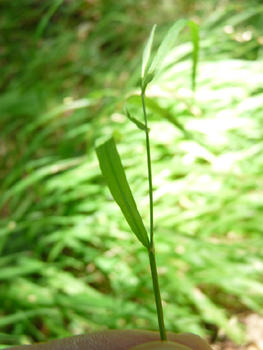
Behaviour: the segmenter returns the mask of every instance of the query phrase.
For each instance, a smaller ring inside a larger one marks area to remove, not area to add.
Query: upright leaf
[[[178,36],[182,29],[187,25],[188,25],[191,31],[193,46],[194,46],[193,57],[193,64],[192,81],[193,91],[195,88],[195,82],[197,61],[199,48],[199,38],[198,29],[197,25],[193,22],[185,19],[181,19],[177,21],[170,29],[164,38],[147,72],[144,67],[143,70],[144,74],[142,77],[142,92],[144,93],[148,84],[150,83],[157,74],[164,60],[168,53],[172,48],[175,40]],[[150,40],[152,40],[150,34],[150,37],[144,50],[150,51],[148,50]]]
[[[35,37],[37,40],[40,39],[43,33],[43,32],[47,26],[50,19],[53,15],[57,9],[64,1],[65,0],[56,0],[52,2],[51,1],[51,5],[47,12],[42,18],[38,25],[36,30]]]
[[[126,176],[116,146],[114,139],[110,137],[110,139],[96,148],[96,152],[99,160],[100,166],[102,173],[114,199],[119,206],[124,216],[132,230],[137,237],[146,248],[150,248],[149,239],[141,217],[139,213],[134,199],[126,178]]]
[[[155,77],[159,70],[163,61],[170,49],[171,49],[176,38],[187,22],[187,20],[183,19],[176,21],[176,22],[170,29],[164,38],[160,46],[146,75],[143,79],[142,87],[143,93],[151,80]]]
[[[196,73],[197,65],[199,50],[199,31],[198,26],[195,22],[191,21],[189,21],[188,24],[189,27],[191,32],[193,47],[193,60],[192,79],[192,88],[193,92],[195,92],[196,78]]]
[[[144,78],[146,72],[147,75],[147,72],[149,65],[152,46],[155,30],[157,25],[155,23],[152,29],[148,40],[144,50],[143,52],[142,65],[142,73],[141,78]]]

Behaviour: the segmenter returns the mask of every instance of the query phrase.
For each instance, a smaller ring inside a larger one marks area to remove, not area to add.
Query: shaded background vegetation
[[[158,329],[146,253],[132,235],[103,181],[94,152],[94,143],[103,136],[114,134],[125,166],[128,178],[144,220],[148,225],[147,173],[143,134],[130,123],[123,112],[125,102],[134,116],[141,118],[139,91],[141,52],[154,22],[158,24],[156,46],[169,26],[180,17],[190,18],[200,23],[200,61],[198,71],[196,100],[193,105],[190,87],[191,47],[188,30],[184,31],[158,77],[152,84],[147,100],[150,120],[153,159],[156,247],[165,317],[167,329],[176,332],[193,332],[214,337],[217,330],[238,342],[242,340],[242,328],[238,316],[250,312],[262,313],[263,273],[262,209],[263,117],[261,108],[263,96],[263,40],[262,23],[263,6],[257,1],[206,2],[108,1],[13,1],[2,0],[0,6],[1,37],[0,42],[1,71],[0,78],[0,177],[1,181],[0,198],[1,211],[0,236],[0,343],[12,345],[46,340],[108,328]]]

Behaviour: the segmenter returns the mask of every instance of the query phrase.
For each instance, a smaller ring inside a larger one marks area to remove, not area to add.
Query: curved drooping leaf
[[[146,128],[145,124],[141,123],[140,121],[135,118],[131,116],[127,108],[126,110],[126,114],[129,119],[141,130],[146,131],[147,131],[149,134],[150,130],[149,128]]]

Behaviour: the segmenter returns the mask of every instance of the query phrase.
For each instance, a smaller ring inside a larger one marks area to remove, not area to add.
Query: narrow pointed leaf
[[[143,80],[143,87],[147,88],[146,87],[153,78],[155,77],[159,70],[167,54],[171,49],[173,45],[175,40],[179,34],[182,29],[184,28],[188,21],[184,19],[183,19],[176,21],[176,22],[170,29],[164,38],[159,48],[147,73]]]
[[[199,32],[198,25],[194,22],[189,20],[188,25],[189,26],[191,33],[193,46],[194,50],[193,51],[193,60],[192,79],[192,88],[193,92],[195,92],[196,80],[196,74],[197,66],[199,51]]]
[[[152,46],[155,30],[157,25],[155,23],[152,29],[148,40],[147,43],[143,52],[142,65],[142,73],[141,77],[144,78],[145,74],[147,74],[148,66],[149,68],[149,63],[151,52]]]
[[[39,40],[43,34],[43,32],[47,26],[50,19],[53,15],[57,9],[64,1],[65,0],[57,0],[50,3],[52,4],[50,7],[47,12],[42,18],[37,27],[35,35],[36,40]]]
[[[120,157],[118,153],[114,139],[110,137],[110,139],[96,148],[96,152],[98,157],[101,170],[105,180],[109,188],[114,199],[119,206],[125,218],[133,232],[145,247],[149,248],[150,245],[147,233],[138,210],[130,188],[127,181],[123,166],[122,165]]]
[[[193,55],[193,61],[192,82],[192,86],[195,91],[195,83],[197,62],[199,49],[199,37],[198,26],[193,22],[185,19],[181,19],[177,21],[170,29],[164,38],[149,68],[146,73],[142,79],[142,92],[144,93],[148,84],[150,83],[157,74],[164,60],[168,53],[172,48],[175,41],[182,29],[187,25],[189,26],[191,32],[192,40],[194,48]]]
[[[150,131],[150,130],[151,129],[147,128],[146,127],[145,124],[142,123],[135,118],[131,116],[128,110],[126,108],[126,113],[128,118],[140,129],[144,131],[146,131],[146,128],[147,130],[148,134]]]

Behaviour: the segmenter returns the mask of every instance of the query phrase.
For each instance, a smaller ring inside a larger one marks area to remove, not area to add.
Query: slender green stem
[[[160,290],[158,281],[158,277],[156,265],[154,245],[153,234],[153,197],[152,174],[151,164],[150,145],[149,134],[148,132],[147,117],[145,105],[145,94],[142,88],[142,94],[141,92],[143,110],[144,118],[146,139],[147,159],[148,174],[149,188],[150,215],[150,247],[148,250],[153,286],[155,300],[157,312],[159,328],[160,336],[161,340],[167,340],[165,327],[164,323],[163,310],[161,300]]]
[[[145,105],[145,96],[144,92],[141,93],[143,110],[144,117],[144,121],[146,128],[145,127],[146,140],[147,160],[148,173],[149,191],[150,212],[150,243],[152,249],[153,247],[153,195],[152,176],[151,162],[150,145],[149,134],[148,132],[147,117]]]
[[[159,328],[160,336],[161,340],[167,340],[165,327],[163,314],[163,310],[161,300],[160,290],[159,286],[158,279],[156,264],[154,249],[149,249],[151,250],[148,250],[151,271],[153,286],[154,293],[156,306],[158,319]]]

